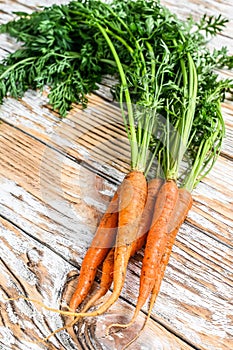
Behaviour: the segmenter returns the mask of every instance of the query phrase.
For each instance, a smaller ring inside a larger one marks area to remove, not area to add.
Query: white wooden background
[[[134,327],[105,337],[105,327],[112,322],[129,320],[134,309],[138,288],[142,251],[131,260],[128,271],[126,284],[119,300],[104,316],[87,320],[78,328],[76,338],[64,331],[44,345],[35,341],[44,337],[64,323],[62,316],[42,309],[38,305],[21,300],[6,303],[6,298],[23,294],[56,308],[68,301],[77,277],[82,259],[100,218],[117,185],[123,178],[129,167],[129,150],[121,120],[120,111],[112,102],[108,91],[109,81],[106,80],[97,95],[90,96],[89,106],[84,112],[76,105],[64,121],[48,106],[46,91],[41,95],[33,91],[27,92],[23,99],[18,101],[8,98],[0,108],[0,266],[0,350],[79,349],[119,349],[138,332],[143,322],[146,305]],[[233,156],[232,138],[233,128],[233,102],[228,98],[223,104],[223,112],[227,130],[222,153],[214,168],[193,193],[194,203],[187,220],[180,230],[151,319],[143,335],[128,349],[141,350],[179,349],[228,350],[233,349],[233,271],[232,267],[233,253],[233,232],[232,228],[233,190],[232,174]],[[184,19],[191,14],[198,19],[204,12],[210,15],[221,13],[230,20],[223,34],[215,39],[208,45],[218,47],[226,45],[233,55],[233,4],[231,0],[202,0],[171,1],[161,1]],[[13,18],[13,11],[31,11],[40,5],[49,5],[53,3],[64,3],[69,1],[33,0],[1,0],[0,5],[0,19],[1,24]],[[0,58],[17,47],[13,39],[0,34]],[[233,77],[233,73],[221,72],[226,76]]]

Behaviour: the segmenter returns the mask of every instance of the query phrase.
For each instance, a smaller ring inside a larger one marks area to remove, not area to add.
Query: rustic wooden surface
[[[97,95],[90,96],[90,104],[84,112],[76,105],[64,121],[49,108],[46,91],[41,95],[32,91],[27,92],[23,99],[18,101],[8,98],[0,108],[0,238],[0,267],[0,350],[79,349],[119,349],[137,333],[143,322],[146,310],[146,305],[133,328],[104,337],[106,326],[112,322],[129,320],[134,308],[138,288],[142,251],[130,262],[126,283],[120,299],[105,315],[95,319],[88,319],[77,330],[77,339],[63,330],[54,337],[45,345],[37,341],[64,324],[64,320],[60,315],[44,310],[37,304],[21,300],[8,302],[4,299],[22,294],[30,298],[38,299],[51,307],[58,308],[69,299],[82,259],[100,218],[117,185],[129,168],[129,148],[121,122],[120,111],[111,101],[106,80]],[[233,200],[232,164],[233,158],[232,133],[233,127],[233,102],[228,99],[223,103],[223,112],[227,130],[222,153],[214,168],[193,193],[194,204],[187,220],[180,230],[152,316],[144,333],[130,349],[140,350],[181,349],[229,350],[233,348],[233,271],[232,267],[233,253],[233,222],[232,218]],[[230,21],[223,34],[212,41],[209,46],[219,47],[225,44],[233,55],[233,5],[231,0],[199,0],[173,1],[165,0],[161,3],[166,4],[183,19],[191,13],[196,19],[204,13],[225,15]],[[0,21],[5,22],[13,18],[13,11],[32,11],[36,6],[69,1],[33,0],[1,0],[0,5]],[[0,36],[0,58],[17,47],[14,40],[5,35]],[[221,73],[233,77],[233,73]]]

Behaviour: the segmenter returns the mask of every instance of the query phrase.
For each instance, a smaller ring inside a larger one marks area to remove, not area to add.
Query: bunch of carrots
[[[60,8],[64,17],[74,15],[77,25],[95,29],[97,36],[88,38],[88,45],[95,47],[101,70],[101,62],[108,66],[109,71],[117,77],[120,82],[113,89],[122,111],[122,116],[131,149],[131,170],[125,177],[111,201],[100,223],[83,260],[76,288],[69,303],[69,311],[53,310],[75,318],[65,327],[72,326],[81,318],[98,316],[106,312],[119,297],[125,281],[127,267],[130,257],[145,245],[140,280],[140,286],[134,315],[128,324],[113,324],[112,327],[127,327],[133,323],[144,304],[150,298],[147,321],[155,303],[176,236],[192,205],[192,191],[213,166],[220,152],[225,129],[221,111],[221,105],[225,92],[232,87],[232,81],[219,79],[213,69],[224,66],[230,68],[232,64],[232,58],[222,51],[217,51],[213,54],[206,49],[204,32],[208,35],[215,35],[223,29],[226,21],[220,18],[202,19],[195,30],[192,20],[185,23],[179,20],[157,1],[136,0],[131,2],[114,0],[110,5],[97,1],[74,1]],[[98,269],[102,264],[102,276],[99,289],[85,302],[91,289]],[[113,292],[96,308],[90,310],[100,298],[108,292],[113,282]]]

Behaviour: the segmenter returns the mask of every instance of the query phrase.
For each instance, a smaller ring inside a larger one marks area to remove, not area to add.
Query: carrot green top
[[[210,52],[206,45],[208,39],[222,31],[227,21],[223,17],[203,16],[198,23],[191,18],[184,21],[180,20],[157,0],[114,0],[109,4],[96,0],[71,1],[68,5],[53,5],[31,14],[17,12],[18,19],[0,26],[0,32],[6,32],[21,42],[22,46],[16,51],[8,55],[0,64],[0,102],[9,94],[14,97],[21,97],[28,88],[41,89],[47,84],[50,88],[49,98],[52,106],[64,117],[74,101],[83,104],[84,108],[87,103],[87,94],[95,89],[105,74],[115,75],[119,82],[112,89],[115,97],[120,103],[124,123],[131,147],[131,168],[147,173],[157,159],[156,176],[161,176],[178,181],[190,191],[211,168],[219,153],[224,135],[224,124],[221,113],[220,103],[226,91],[232,87],[232,81],[220,79],[214,70],[220,67],[233,68],[233,58],[228,55],[226,48]]]

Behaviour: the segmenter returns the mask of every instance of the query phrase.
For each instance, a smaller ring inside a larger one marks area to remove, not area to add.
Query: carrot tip
[[[71,322],[68,323],[64,326],[57,329],[51,333],[45,338],[44,337],[43,341],[48,341],[51,337],[60,332],[74,326],[74,324],[78,322],[79,318],[80,317],[78,317],[74,318]]]
[[[23,295],[19,295],[16,297],[8,298],[5,300],[10,301],[15,301],[21,299],[37,304],[46,310],[53,312],[58,313],[65,316],[69,316],[81,318],[82,317],[91,316],[95,316],[95,313],[94,315],[87,313],[78,313],[70,311],[63,310],[52,308],[46,305],[42,302],[36,299],[32,299],[24,296]]]
[[[110,329],[114,327],[121,328],[127,328],[129,327],[134,323],[135,319],[133,318],[129,323],[125,324],[114,323],[108,326],[105,333],[107,337],[108,336],[109,336]]]

